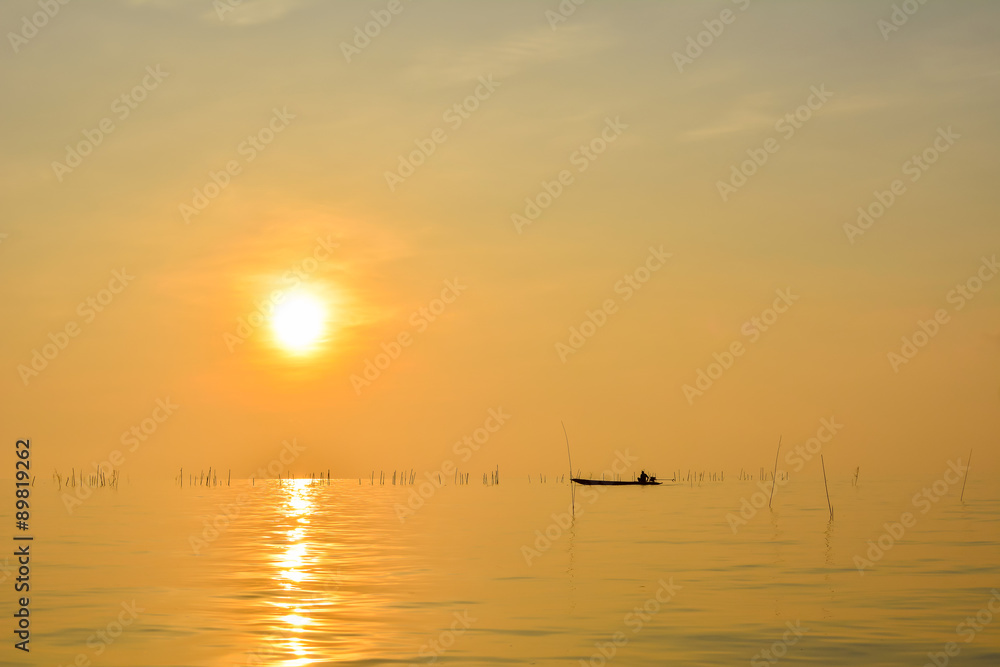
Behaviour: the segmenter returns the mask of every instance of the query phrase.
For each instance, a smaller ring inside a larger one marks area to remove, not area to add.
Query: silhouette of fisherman
[[[648,475],[646,474],[644,470],[643,470],[639,476],[637,480],[641,483],[646,483],[650,479]]]

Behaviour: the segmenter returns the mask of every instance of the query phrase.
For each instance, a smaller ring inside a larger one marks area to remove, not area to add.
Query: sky
[[[282,470],[358,478],[379,470],[435,471],[452,464],[477,479],[488,469],[519,476],[566,472],[565,423],[577,471],[599,474],[621,453],[662,477],[690,469],[737,473],[771,465],[779,436],[786,454],[813,441],[804,474],[818,475],[817,453],[835,477],[911,475],[931,482],[974,449],[973,474],[996,475],[1000,398],[1000,238],[996,178],[1000,6],[987,2],[894,3],[666,2],[313,2],[306,0],[114,0],[60,5],[16,0],[0,8],[3,152],[0,156],[0,395],[3,439],[31,438],[39,475],[109,462],[137,479],[215,468],[252,476],[278,459]],[[324,312],[323,328],[304,349],[282,345],[273,332],[276,305],[303,296]]]

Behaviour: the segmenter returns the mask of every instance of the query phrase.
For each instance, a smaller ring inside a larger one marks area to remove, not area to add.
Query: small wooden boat
[[[602,480],[598,480],[578,478],[571,478],[571,481],[583,485],[603,485],[612,486],[635,485],[639,486],[652,485],[660,485],[661,481],[656,481],[655,478],[645,482],[635,481],[624,481]]]

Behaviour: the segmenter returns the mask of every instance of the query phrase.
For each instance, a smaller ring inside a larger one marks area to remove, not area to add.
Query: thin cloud
[[[454,48],[435,47],[416,54],[405,71],[406,77],[423,82],[432,81],[443,86],[461,84],[485,74],[492,74],[499,78],[507,79],[538,65],[560,61],[570,61],[605,49],[611,44],[610,39],[593,26],[581,25],[567,26],[553,32],[547,25],[506,36],[484,46],[456,55]]]
[[[808,91],[801,91],[798,102],[792,93],[779,96],[768,94],[754,94],[746,97],[731,110],[726,112],[712,123],[683,133],[677,138],[681,142],[693,142],[713,140],[721,137],[743,133],[758,132],[762,130],[772,128],[778,120],[786,114],[794,111],[808,96]],[[821,113],[828,116],[862,116],[873,111],[896,107],[902,107],[910,104],[910,98],[902,95],[895,96],[879,94],[858,94],[843,98],[836,90],[829,104],[825,105]]]
[[[202,20],[222,23],[226,25],[241,26],[257,25],[279,20],[292,11],[310,4],[314,4],[314,0],[232,0],[217,0],[217,2],[209,2],[205,0],[124,0],[127,5],[136,6],[148,6],[162,9],[190,11]]]

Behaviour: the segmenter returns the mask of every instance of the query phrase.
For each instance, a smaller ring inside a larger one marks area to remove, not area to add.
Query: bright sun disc
[[[304,294],[294,294],[276,307],[272,320],[272,327],[278,343],[287,350],[294,352],[305,352],[321,340],[325,328],[326,312],[322,303],[314,297]]]

